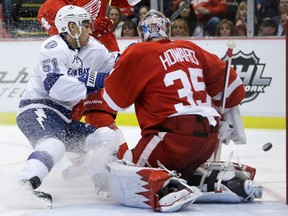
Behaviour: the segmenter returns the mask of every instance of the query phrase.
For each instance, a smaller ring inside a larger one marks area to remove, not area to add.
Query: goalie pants
[[[159,167],[157,160],[158,161],[170,170],[175,170],[179,173],[181,173],[181,177],[187,180],[193,174],[195,170],[209,159],[213,153],[217,145],[218,141],[217,134],[218,136],[218,119],[216,119],[217,123],[215,127],[209,125],[208,119],[198,115],[186,115],[184,116],[178,116],[169,118],[156,127],[159,132],[143,135],[136,146],[132,151],[133,158],[133,162],[141,166]],[[154,132],[155,128],[153,128]]]

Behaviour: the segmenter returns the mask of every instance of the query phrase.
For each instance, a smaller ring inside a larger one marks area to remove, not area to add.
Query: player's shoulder
[[[103,43],[91,36],[90,35],[89,41],[86,46],[87,48],[94,49],[106,49],[106,48]]]
[[[43,42],[41,47],[41,51],[54,52],[59,52],[60,50],[64,50],[68,48],[67,44],[65,42],[59,35],[55,35],[55,36],[50,37]]]
[[[39,58],[41,59],[45,59],[49,58],[53,59],[57,59],[57,61],[61,61],[64,59],[65,59],[71,55],[71,53],[75,52],[74,50],[69,48],[67,44],[59,35],[55,35],[45,40],[42,45],[39,52]]]
[[[143,53],[147,50],[149,50],[149,48],[148,48],[151,44],[151,42],[136,42],[138,43],[134,43],[128,44],[130,45],[126,47],[125,51],[136,53],[138,52]]]
[[[173,44],[175,44],[172,46],[179,47],[190,49],[194,51],[195,52],[201,52],[202,48],[192,41],[190,40],[173,40]]]
[[[190,46],[196,46],[197,48],[198,44],[197,46],[193,41],[189,40],[186,40],[181,39],[177,40],[173,40],[170,42],[174,42],[172,43],[179,45],[177,44],[182,44]]]
[[[134,59],[135,56],[138,56],[138,51],[137,47],[138,47],[140,46],[136,43],[134,44],[129,44],[129,46],[125,47],[125,48],[122,53],[121,56],[125,56],[130,58],[132,55]]]
[[[93,45],[96,46],[94,45],[98,46],[103,45],[100,41],[96,39],[92,36],[90,36],[88,44],[91,45]]]

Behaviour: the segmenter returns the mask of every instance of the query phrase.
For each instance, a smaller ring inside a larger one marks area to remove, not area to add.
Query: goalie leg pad
[[[107,163],[107,168],[110,174],[112,194],[116,199],[120,203],[127,206],[145,208],[151,208],[155,211],[168,212],[173,212],[181,209],[194,202],[201,193],[198,188],[186,185],[184,180],[175,177],[171,177],[171,173],[167,172],[165,169],[140,167],[132,164],[128,165],[124,165],[125,161],[118,161],[116,162]]]
[[[109,172],[109,176],[111,185],[110,185],[112,196],[120,203],[126,206],[142,208],[150,208],[150,188],[148,184],[148,179],[153,168],[147,168],[139,167],[132,163],[128,161],[117,161],[115,162],[107,163],[106,165]]]
[[[198,187],[204,194],[195,201],[198,202],[216,202],[231,203],[250,202],[257,198],[262,198],[263,188],[257,185],[252,181],[255,175],[255,169],[251,167],[244,165],[240,165],[236,163],[230,163],[226,168],[225,162],[213,162],[209,164],[207,163],[202,166],[196,171],[191,179],[188,183],[189,185],[193,185]],[[220,184],[220,190],[218,187]]]

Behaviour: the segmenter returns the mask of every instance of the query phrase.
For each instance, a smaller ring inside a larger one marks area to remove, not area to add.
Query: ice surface
[[[99,200],[94,191],[92,183],[87,176],[81,176],[68,181],[63,179],[62,174],[62,170],[71,164],[66,157],[58,164],[54,168],[50,174],[45,180],[39,189],[53,195],[53,209],[49,209],[41,208],[27,198],[22,196],[16,185],[16,177],[17,173],[23,166],[26,159],[32,150],[28,141],[16,126],[0,126],[0,215],[3,216],[89,216],[119,216],[158,215],[161,213],[155,213],[148,209],[131,208],[120,205],[113,201],[109,201]],[[257,170],[255,181],[259,184],[264,187],[263,200],[258,200],[253,203],[237,204],[193,204],[183,211],[169,214],[175,216],[189,215],[198,216],[203,215],[207,216],[211,215],[216,216],[242,216],[251,215],[288,216],[288,205],[285,204],[286,195],[285,152],[286,145],[285,136],[285,130],[280,130],[246,129],[247,141],[247,145],[236,145],[232,144],[222,147],[222,160],[227,159],[232,150],[234,154],[233,160],[255,167]],[[136,144],[140,136],[140,130],[136,127],[121,127],[130,147]],[[273,144],[273,148],[266,152],[262,150],[262,146],[269,141]]]

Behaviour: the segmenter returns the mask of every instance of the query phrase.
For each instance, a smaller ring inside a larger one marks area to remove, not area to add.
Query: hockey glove
[[[104,73],[93,71],[83,75],[85,76],[78,77],[78,80],[82,82],[86,85],[87,91],[87,95],[92,93],[104,87],[104,81],[106,77],[107,77],[109,73]]]
[[[220,127],[218,137],[223,143],[228,145],[231,140],[236,144],[246,144],[246,136],[241,116],[239,108],[239,105],[232,108],[226,109],[224,115],[224,121],[220,121]]]
[[[219,130],[218,139],[222,141],[222,143],[223,143],[227,145],[228,145],[231,139],[231,138],[233,131],[233,126],[228,124],[226,121],[220,121],[220,126]]]
[[[91,28],[93,32],[93,35],[97,35],[99,37],[103,34],[105,34],[113,31],[113,27],[114,25],[112,20],[106,17],[100,17],[102,18],[98,18],[93,22],[91,24]]]

